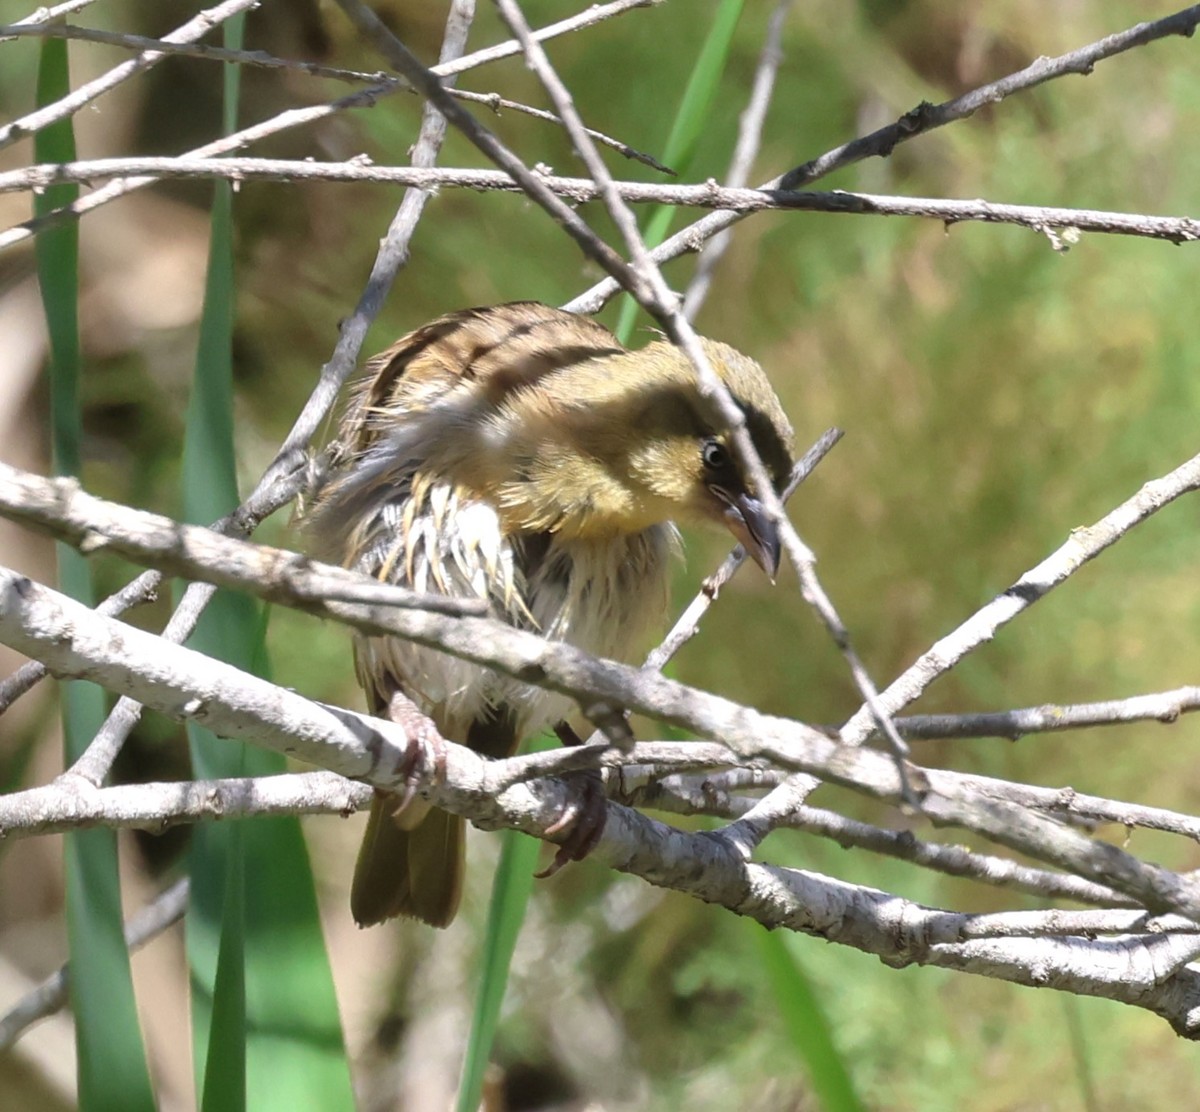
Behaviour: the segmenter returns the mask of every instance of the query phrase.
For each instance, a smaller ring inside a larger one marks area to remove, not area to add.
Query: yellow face
[[[702,416],[694,370],[680,351],[667,343],[655,343],[642,350],[598,358],[570,367],[518,394],[489,421],[486,437],[490,459],[475,478],[496,502],[512,528],[594,538],[635,532],[669,520],[716,521],[732,531],[771,576],[778,564],[778,540],[753,486],[744,480],[726,436],[713,430]],[[760,366],[725,345],[703,340],[710,360],[745,413],[752,439],[777,487],[781,487],[792,465],[792,430]]]

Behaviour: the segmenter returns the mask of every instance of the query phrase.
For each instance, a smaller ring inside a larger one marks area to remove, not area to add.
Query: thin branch
[[[45,7],[37,9],[29,15],[15,22],[14,26],[19,27],[60,19],[91,5],[96,0],[66,0],[64,2],[49,8]]]
[[[992,639],[998,630],[1149,516],[1184,494],[1200,488],[1200,454],[1167,475],[1147,483],[1133,496],[1092,526],[1074,530],[1066,543],[925,653],[882,693],[881,699],[892,714],[917,699],[928,686],[976,648]],[[787,822],[787,816],[801,805],[818,784],[809,777],[798,777],[774,789],[731,827],[731,835],[750,848],[759,843],[770,831]],[[848,745],[863,745],[871,736],[875,723],[868,707],[862,707],[842,728],[839,735]],[[942,811],[943,822],[966,821],[974,828],[1008,845],[993,818],[982,814],[967,818],[964,812],[953,807]],[[1020,805],[1029,803],[1023,787],[1012,785]],[[1134,823],[1132,809],[1109,805],[1129,815],[1131,825],[1141,825],[1142,813]],[[947,774],[929,770],[924,774],[933,781]],[[980,790],[970,779],[961,776],[959,783]],[[1012,802],[1013,794],[1002,796]]]
[[[184,158],[215,156],[240,149],[286,130],[313,123],[344,111],[374,106],[377,101],[398,91],[403,86],[393,79],[338,99],[328,104],[287,110],[267,120],[186,152]],[[153,184],[157,179],[151,176],[140,176],[112,182],[107,186],[42,216],[29,219],[0,234],[0,249],[11,246],[63,221],[77,218],[132,191]],[[596,23],[634,8],[647,6],[658,0],[616,0],[606,5],[598,5],[579,15],[544,28],[537,34],[547,39]],[[471,54],[433,70],[445,78],[518,52],[511,44],[501,44]]]
[[[26,24],[0,25],[0,41],[25,37],[52,38],[89,42],[142,52],[153,52],[217,62],[236,64],[248,67],[283,70],[320,78],[355,83],[378,84],[392,79],[380,70],[372,73],[325,65],[305,60],[281,58],[262,50],[239,50],[198,42],[180,42],[165,38],[156,38],[123,32],[109,31],[49,20]]]
[[[147,570],[120,590],[107,598],[95,607],[97,613],[107,617],[116,617],[133,607],[156,600],[161,577],[158,572]],[[37,661],[28,661],[0,683],[0,715],[4,714],[17,700],[48,675],[46,668]]]
[[[307,125],[348,110],[374,106],[377,101],[399,90],[397,82],[389,81],[339,98],[327,104],[287,110],[267,120],[203,145],[183,154],[182,158],[203,158],[241,149],[258,141],[296,127]],[[68,205],[59,207],[46,214],[23,221],[0,233],[0,249],[10,247],[66,220],[77,219],[103,205],[156,182],[158,177],[143,175],[115,180]]]
[[[735,189],[713,183],[685,185],[615,181],[612,187],[625,203],[712,208],[746,213],[771,210],[820,212],[837,215],[871,215],[933,219],[948,225],[977,222],[1024,227],[1044,235],[1051,229],[1059,233],[1057,249],[1066,251],[1082,232],[1130,236],[1182,244],[1200,240],[1200,220],[1194,218],[967,200],[904,197],[845,192],[786,192],[777,190]],[[523,187],[502,171],[461,168],[429,169],[375,165],[363,157],[335,163],[304,160],[184,157],[128,157],[31,166],[0,173],[0,193],[44,189],[59,183],[93,184],[99,181],[187,179],[245,181],[356,183],[399,185],[425,189],[460,188],[481,191],[522,192]],[[599,199],[601,189],[589,179],[537,173],[539,182],[551,193],[569,202],[582,203]],[[0,249],[21,241],[20,224],[0,235]],[[490,95],[481,102],[492,105]]]
[[[50,1016],[66,1005],[69,991],[69,965],[64,965],[0,1017],[0,1052],[12,1046],[26,1030],[39,1020]],[[138,949],[180,920],[186,908],[188,897],[189,883],[186,878],[177,882],[132,916],[125,926],[125,942],[130,951]]]
[[[1101,824],[1116,824],[1130,829],[1139,828],[1159,830],[1200,842],[1200,818],[1166,809],[1104,798],[1080,792],[1070,787],[1055,788],[1016,783],[964,772],[951,773],[955,783],[991,798],[1093,826]],[[943,770],[931,773],[935,779],[948,775]]]
[[[1015,741],[1032,734],[1152,721],[1173,725],[1180,716],[1200,709],[1200,687],[1187,686],[1171,690],[1119,699],[1080,704],[1046,704],[1007,711],[966,714],[917,715],[895,719],[904,737],[914,740],[938,740],[972,738],[1000,738]]]
[[[1030,66],[936,106],[923,102],[894,123],[832,149],[761,186],[763,190],[785,189],[798,190],[831,173],[869,157],[887,157],[897,145],[933,129],[966,118],[1013,95],[1062,76],[1073,74],[1089,74],[1097,63],[1170,35],[1191,36],[1200,20],[1200,5],[1192,6],[1157,21],[1141,24],[1055,58],[1040,58]],[[678,231],[653,250],[652,257],[659,264],[700,248],[715,235],[741,220],[746,213],[718,211]],[[578,313],[595,314],[622,289],[613,279],[605,279],[563,307]]]
[[[407,92],[416,94],[415,89],[381,71],[371,73],[324,65],[304,60],[281,58],[260,50],[236,50],[199,43],[172,43],[167,40],[117,32],[111,32],[59,23],[42,23],[29,26],[16,25],[0,26],[0,39],[26,37],[47,37],[92,42],[142,51],[155,50],[163,53],[259,68],[301,73],[309,76],[358,84],[384,85],[394,82]],[[461,100],[484,104],[498,115],[501,110],[508,110],[550,123],[562,124],[552,113],[491,93],[453,89],[450,94]],[[631,159],[673,177],[674,172],[649,155],[601,132],[592,130],[592,138]]]
[[[1146,519],[1181,496],[1200,489],[1200,454],[1164,476],[1146,482],[1137,493],[1092,525],[1072,530],[1069,540],[947,636],[938,641],[886,689],[881,696],[890,712],[895,713],[915,700],[937,679],[979,646],[991,640],[1001,628],[1068,578]],[[843,738],[852,743],[862,743],[869,735],[873,726],[868,715],[860,709],[841,730]]]
[[[541,177],[531,169],[492,132],[449,96],[436,73],[425,67],[387,27],[372,10],[359,0],[337,0],[338,4],[362,37],[381,53],[390,65],[410,81],[464,136],[513,179],[530,198],[548,213],[561,228],[573,239],[587,257],[599,264],[609,275],[618,276],[622,284],[638,284],[639,278],[617,253],[597,236],[574,210],[546,187]],[[571,122],[564,117],[564,125],[571,131]]]
[[[659,645],[649,654],[643,666],[648,670],[661,671],[683,646],[697,634],[700,621],[718,597],[721,590],[733,577],[748,557],[745,550],[739,543],[730,553],[713,574],[706,578],[700,590]],[[797,463],[782,494],[785,503],[844,435],[841,429],[831,428],[825,432]]]
[[[258,584],[258,595],[268,601],[281,601],[300,610],[311,604],[314,612],[325,614],[325,603],[350,603],[374,607],[422,610],[452,616],[487,615],[486,600],[455,598],[412,590],[379,581],[344,568],[318,562],[296,552],[236,542],[209,528],[180,524],[168,518],[97,499],[84,492],[74,478],[44,479],[0,462],[0,514],[68,539],[86,554],[108,549],[168,573],[186,577],[200,567],[218,572],[217,585],[241,586],[251,579]]]
[[[483,104],[499,116],[501,109],[512,110],[562,127],[563,123],[560,117],[551,112],[503,98],[495,93],[482,93],[454,90],[451,94],[459,99]],[[660,173],[673,177],[677,176],[676,171],[666,166],[650,155],[604,133],[589,127],[586,132],[595,141],[616,151],[628,159],[642,163]]]
[[[166,58],[168,54],[157,50],[144,50],[136,57],[116,66],[105,74],[85,84],[54,103],[40,108],[0,128],[0,150],[74,114],[97,98],[130,78],[148,70]],[[202,37],[228,19],[257,5],[261,0],[225,0],[220,5],[202,12],[163,38],[169,43],[193,41]]]
[[[744,187],[748,182],[757,156],[779,66],[783,59],[782,40],[783,29],[792,0],[780,0],[769,19],[748,102],[739,119],[739,132],[725,183],[730,188]],[[683,312],[689,321],[694,321],[708,293],[716,267],[729,245],[731,233],[727,231],[714,237],[701,252],[684,298]]]
[[[664,0],[615,0],[605,4],[593,4],[578,14],[534,31],[534,38],[540,43],[593,25],[636,8],[644,8],[656,6]],[[516,56],[522,53],[521,45],[514,39],[473,53],[469,58],[478,60],[467,65],[468,59],[464,58],[460,63],[438,68],[437,72],[443,77],[457,74],[468,68]]]
[[[832,811],[801,805],[787,815],[780,826],[826,838],[846,849],[860,849],[912,863],[931,870],[1048,899],[1067,899],[1103,907],[1136,906],[1136,902],[1106,887],[1073,876],[1031,867],[1008,859],[973,851],[964,846],[921,841],[910,831],[888,829],[853,820]],[[730,795],[738,787],[774,786],[780,773],[755,769],[736,769],[718,773],[676,773],[663,776],[655,766],[620,766],[605,775],[609,797],[628,806],[644,807],[682,814],[700,814],[732,818],[744,813],[754,804],[752,799]]]
[[[288,815],[325,814],[348,816],[369,805],[374,792],[372,787],[326,771],[259,777],[131,784],[102,788],[68,771],[49,784],[5,795],[0,806],[0,824],[5,836],[22,837],[64,832],[101,825],[115,829],[138,829],[158,834],[176,825],[240,818]]]

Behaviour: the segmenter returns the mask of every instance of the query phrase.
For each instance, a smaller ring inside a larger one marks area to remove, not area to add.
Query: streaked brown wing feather
[[[364,375],[354,389],[340,428],[340,454],[348,457],[363,451],[398,414],[420,408],[465,380],[482,385],[492,401],[498,402],[505,392],[531,383],[550,371],[582,360],[625,350],[607,328],[588,318],[535,302],[523,301],[451,312],[404,336],[367,362]]]

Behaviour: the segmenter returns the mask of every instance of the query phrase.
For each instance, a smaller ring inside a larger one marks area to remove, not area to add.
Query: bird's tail
[[[377,924],[396,916],[413,917],[435,927],[445,927],[453,920],[461,897],[465,867],[465,825],[462,818],[428,806],[417,799],[397,815],[397,795],[378,791],[372,803],[367,830],[356,863],[351,892],[351,908],[355,921],[363,927]]]

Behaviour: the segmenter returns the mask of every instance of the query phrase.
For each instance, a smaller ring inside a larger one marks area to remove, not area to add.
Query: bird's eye
[[[704,442],[701,453],[702,461],[706,468],[715,471],[724,469],[729,464],[729,456],[724,447],[716,439],[711,439]]]

